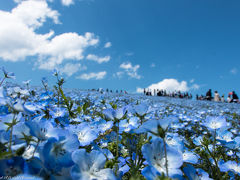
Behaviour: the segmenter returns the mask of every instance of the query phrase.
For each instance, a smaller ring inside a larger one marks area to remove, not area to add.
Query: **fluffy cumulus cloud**
[[[48,20],[52,20],[56,24],[60,23],[59,18],[60,14],[56,11],[51,9],[48,5],[47,1],[41,0],[30,0],[24,1],[16,0],[18,3],[16,7],[9,12],[0,10],[0,58],[5,61],[10,61],[14,62],[24,60],[29,56],[36,56],[37,58],[35,64],[38,68],[42,69],[51,70],[61,65],[65,64],[65,60],[73,60],[78,61],[84,58],[83,54],[86,48],[91,46],[95,46],[99,43],[99,39],[92,33],[87,32],[83,36],[76,33],[65,33],[57,35],[54,35],[54,31],[50,30],[50,32],[45,34],[40,34],[35,31],[42,26]],[[71,2],[66,0],[65,0],[64,3]],[[65,66],[69,68],[69,65]]]
[[[73,0],[61,0],[62,4],[65,6],[69,6],[75,3],[74,2]]]
[[[176,91],[188,91],[192,89],[198,89],[200,85],[194,84],[193,85],[189,87],[186,81],[183,81],[179,82],[178,80],[174,79],[165,79],[155,84],[152,84],[149,86],[145,88],[148,89],[152,91],[155,89],[164,90],[171,92]],[[143,88],[137,87],[137,90],[135,90],[139,93],[143,92]]]
[[[109,56],[101,57],[97,57],[99,56],[92,54],[90,54],[85,58],[89,60],[95,61],[100,64],[104,62],[106,62],[110,61],[111,57]]]
[[[136,65],[134,66],[130,63],[132,62],[125,62],[120,65],[120,69],[124,70],[122,71],[120,71],[115,74],[116,76],[120,78],[125,74],[126,74],[131,78],[139,79],[142,77],[138,74],[138,70],[140,67],[140,65]]]
[[[65,74],[68,76],[71,76],[80,70],[85,70],[88,68],[85,66],[80,65],[82,64],[76,64],[69,63],[65,64],[62,68],[59,69],[60,73]]]
[[[40,69],[52,69],[56,67],[57,65],[62,64],[64,60],[70,59],[75,60],[80,60],[84,58],[83,53],[84,51],[87,47],[96,45],[98,43],[98,39],[96,39],[92,33],[85,33],[85,35],[79,35],[76,33],[65,33],[60,35],[56,36],[50,40],[45,44],[44,44],[38,48],[40,55],[39,61],[40,65]]]
[[[111,42],[107,42],[104,46],[104,48],[110,48],[112,46]]]
[[[106,76],[107,72],[105,71],[101,71],[103,72],[93,73],[95,72],[89,73],[85,73],[75,78],[78,78],[76,79],[88,80],[92,79],[99,80],[104,79]]]

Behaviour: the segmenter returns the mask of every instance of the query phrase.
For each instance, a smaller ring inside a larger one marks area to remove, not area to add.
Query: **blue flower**
[[[183,154],[183,161],[186,162],[193,164],[196,164],[198,161],[198,156],[192,152],[186,150]]]
[[[50,135],[49,134],[53,129],[53,127],[51,123],[47,121],[46,122],[43,118],[43,120],[38,121],[32,120],[28,120],[30,121],[25,122],[25,125],[29,128],[30,132],[31,135],[42,141],[47,140]]]
[[[214,117],[210,116],[209,117],[208,116],[203,124],[204,125],[208,128],[212,130],[214,130],[222,128],[227,126],[227,123],[225,118],[221,116]]]
[[[114,175],[113,171],[110,169],[104,169],[105,161],[106,163],[106,158],[102,152],[94,150],[89,153],[86,152],[85,149],[80,149],[75,151],[72,154],[72,160],[73,160],[75,164],[72,168],[71,171],[71,175],[74,180],[115,180],[116,178]]]
[[[144,168],[141,173],[142,173],[143,176],[148,180],[153,180],[157,179],[158,176],[162,176],[161,175],[155,168],[151,166],[148,166]]]
[[[46,144],[44,145],[42,153],[46,168],[47,166],[48,168],[49,169],[56,169],[54,170],[60,169],[63,167],[69,167],[73,165],[74,164],[71,157],[71,153],[79,147],[79,145],[78,140],[76,135],[69,135],[67,136],[63,136],[59,137],[59,140],[58,140],[54,138],[49,138]]]
[[[24,172],[24,168],[25,162],[23,158],[21,157],[14,157],[10,159],[4,159],[0,160],[0,177],[7,176],[11,176],[9,177],[15,176],[19,174],[25,173]]]
[[[237,174],[240,175],[240,164],[238,164],[234,161],[228,161],[226,162],[220,162],[219,165],[220,171],[223,172],[232,171]]]
[[[92,129],[85,123],[81,123],[80,125],[76,127],[72,127],[70,128],[78,137],[79,143],[80,141],[80,146],[85,146],[91,144],[98,136],[97,132],[95,131],[97,130]]]
[[[162,119],[157,119],[149,120],[143,123],[136,131],[137,133],[152,132],[156,134],[158,134],[158,128],[159,126],[164,130],[166,131],[174,120],[176,120],[176,117],[172,116],[168,116],[170,117],[166,117]]]
[[[106,122],[105,120],[98,125],[98,130],[102,133],[103,133],[108,130],[112,128],[113,126],[113,121],[108,121]]]
[[[200,177],[198,177],[196,169],[191,165],[190,164],[186,164],[186,165],[187,166],[183,167],[183,171],[185,175],[186,175],[189,180],[200,180]]]
[[[119,130],[120,133],[124,132],[123,131],[127,132],[131,132],[130,131],[137,128],[139,124],[138,125],[139,118],[137,117],[131,117],[129,120],[125,119],[120,121],[119,126],[120,129]]]
[[[7,72],[3,66],[2,69],[2,70],[4,74],[4,78],[8,78],[15,79],[15,76],[13,72]]]
[[[145,159],[146,159],[150,166],[154,167],[159,173],[164,173],[166,176],[166,161],[165,156],[164,145],[163,140],[158,138],[153,141],[152,144],[145,144],[142,148],[142,152]],[[183,158],[181,153],[171,147],[167,145],[166,146],[167,156],[168,168],[168,172],[170,177],[173,177],[177,175],[182,175],[182,173],[180,169],[178,169],[182,166],[183,162]]]
[[[148,110],[149,107],[150,106],[144,103],[141,104],[137,105],[134,106],[134,108],[135,112],[139,115],[142,116],[146,114]]]
[[[103,113],[106,117],[108,119],[112,120],[117,119],[121,119],[126,113],[126,108],[124,107],[123,107],[116,109],[117,110],[111,108],[109,109],[105,109],[103,112]]]

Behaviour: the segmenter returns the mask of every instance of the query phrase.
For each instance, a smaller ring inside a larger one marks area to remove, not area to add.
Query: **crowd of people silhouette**
[[[191,93],[178,91],[168,92],[165,90],[154,89],[153,91],[150,89],[144,89],[144,91],[143,91],[145,95],[150,96],[161,96],[170,97],[179,98],[192,99],[192,95]]]
[[[211,89],[209,89],[206,93],[206,95],[200,95],[200,97],[197,93],[196,98],[196,100],[203,100],[219,102],[236,103],[240,103],[239,99],[235,91],[231,91],[228,95],[227,99],[225,99],[224,94],[221,97],[218,92],[219,91],[214,91],[214,96]],[[143,91],[144,95],[149,96],[158,96],[171,97],[185,99],[192,99],[192,94],[188,92],[184,92],[178,91],[168,92],[165,90],[153,89],[155,90],[148,89],[144,89]]]
[[[235,103],[239,103],[239,99],[236,93],[234,92],[236,91],[232,91],[228,93],[228,96],[226,100],[225,99],[224,94],[220,97],[219,93],[217,92],[219,91],[215,91],[214,93],[214,97],[212,94],[212,90],[210,89],[206,92],[206,96],[200,95],[199,97],[197,93],[196,98],[196,100],[205,100],[219,102]]]

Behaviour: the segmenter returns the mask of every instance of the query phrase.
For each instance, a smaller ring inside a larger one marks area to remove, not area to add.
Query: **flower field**
[[[0,177],[11,179],[41,179],[108,180],[121,179],[125,180],[186,179],[192,180],[221,179],[240,179],[239,149],[240,145],[239,127],[240,117],[240,109],[238,104],[231,104],[178,99],[162,97],[151,97],[147,96],[116,93],[107,93],[103,91],[63,90],[64,80],[56,74],[56,84],[53,88],[49,86],[46,79],[42,80],[43,88],[33,88],[26,85],[21,87],[2,85],[0,91]]]

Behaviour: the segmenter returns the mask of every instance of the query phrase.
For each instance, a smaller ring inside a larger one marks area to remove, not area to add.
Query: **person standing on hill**
[[[216,102],[220,102],[221,101],[219,93],[216,91],[215,90],[214,97],[214,101]]]
[[[221,102],[225,102],[224,94],[223,96],[222,94],[221,101]]]
[[[239,99],[236,93],[234,92],[236,91],[232,91],[232,98],[233,102],[238,103],[239,101]]]
[[[211,89],[209,89],[206,94],[206,100],[207,100],[211,101],[212,97],[212,94]]]

